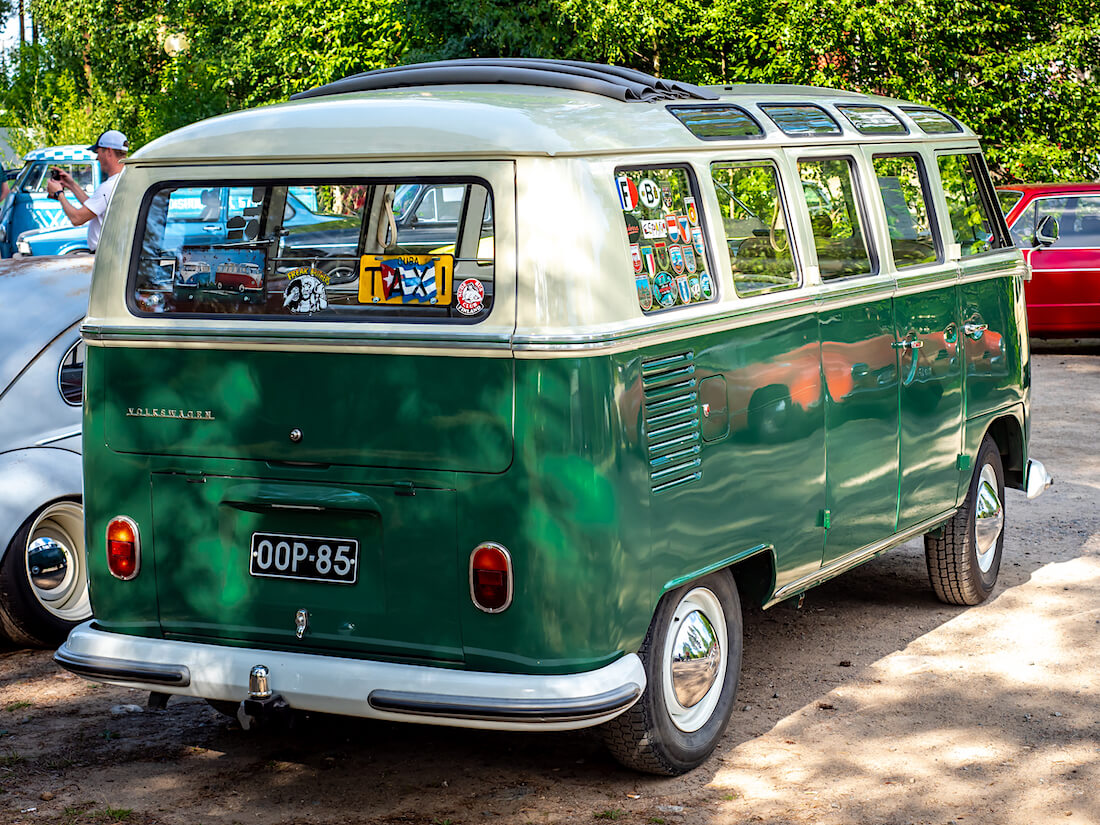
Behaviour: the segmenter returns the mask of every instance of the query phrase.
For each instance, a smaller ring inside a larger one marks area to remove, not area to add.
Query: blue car
[[[64,248],[64,252],[87,250],[86,228],[72,226],[56,200],[47,197],[46,184],[49,179],[49,169],[54,166],[64,169],[87,191],[93,190],[103,179],[101,170],[94,154],[81,145],[51,147],[32,151],[24,156],[24,166],[10,183],[11,191],[0,205],[0,258],[11,258],[18,250],[18,241],[21,236],[62,228],[72,234]]]
[[[225,236],[227,216],[241,209],[243,204],[250,196],[251,189],[243,187],[217,189],[184,188],[173,191],[170,200],[169,209],[174,219],[183,223],[194,237],[206,243],[214,236]],[[22,256],[63,255],[89,252],[86,226],[74,227],[65,219],[64,225],[58,228],[50,227],[25,231],[18,237],[16,252]],[[291,186],[287,201],[288,215],[285,226],[304,226],[330,221],[333,217],[316,213],[317,205],[312,188]]]

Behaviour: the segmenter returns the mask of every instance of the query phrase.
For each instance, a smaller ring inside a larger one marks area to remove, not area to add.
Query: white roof
[[[845,140],[881,141],[975,137],[969,129],[946,135],[925,135],[899,108],[905,101],[826,88],[786,85],[707,86],[720,100],[625,102],[591,93],[543,87],[498,84],[430,86],[328,95],[223,115],[182,128],[148,144],[130,158],[129,164],[267,160],[307,161],[333,158],[500,157],[527,155],[627,154],[655,150],[696,150],[706,146],[746,144],[746,139],[701,142],[668,111],[668,106],[711,106],[731,103],[745,108],[765,128],[764,142],[783,144]],[[758,103],[812,103],[824,107],[843,128],[843,135],[796,137],[785,135],[758,107]],[[909,129],[910,135],[860,135],[834,106],[855,103],[887,106]]]

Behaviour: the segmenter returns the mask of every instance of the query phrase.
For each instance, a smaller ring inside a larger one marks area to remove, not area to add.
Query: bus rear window
[[[237,315],[305,320],[426,318],[476,321],[487,315],[493,302],[494,248],[492,195],[482,181],[454,179],[426,181],[256,182],[195,184],[161,187],[147,195],[132,282],[131,307],[139,313],[187,315]]]

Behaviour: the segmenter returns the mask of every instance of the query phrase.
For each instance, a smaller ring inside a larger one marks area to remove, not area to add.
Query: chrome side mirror
[[[1047,215],[1041,219],[1036,228],[1035,235],[1035,241],[1037,245],[1046,246],[1050,246],[1058,240],[1059,234],[1059,225],[1057,219],[1052,215]]]

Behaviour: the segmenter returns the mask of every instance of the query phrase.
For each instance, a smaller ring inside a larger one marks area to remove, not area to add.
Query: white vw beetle
[[[83,357],[79,326],[85,314],[93,259],[89,257],[5,261],[0,264],[0,632],[18,645],[57,646],[72,627],[90,617],[84,545],[80,448]]]

